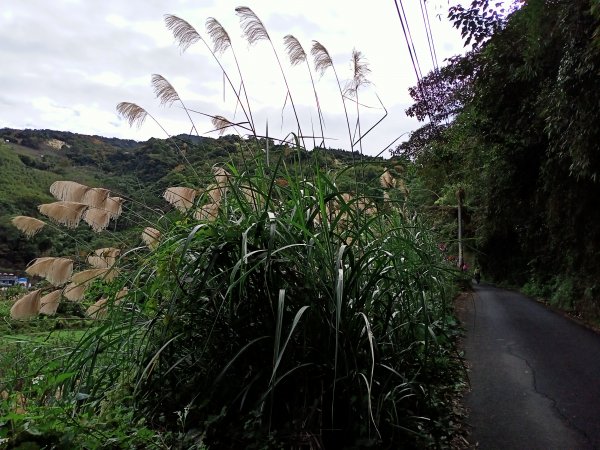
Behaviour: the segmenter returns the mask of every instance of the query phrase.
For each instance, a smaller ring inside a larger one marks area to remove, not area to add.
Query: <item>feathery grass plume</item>
[[[239,17],[242,29],[244,34],[251,45],[261,40],[271,40],[266,28],[263,23],[249,7],[241,6],[243,7],[236,7],[235,10]]]
[[[93,304],[86,309],[85,315],[92,319],[99,319],[104,318],[107,314],[107,304],[108,298],[101,298]]]
[[[209,17],[206,21],[206,30],[213,43],[213,51],[218,54],[221,53],[221,54],[231,47],[231,40],[229,35],[220,23],[215,18]]]
[[[86,316],[92,319],[100,319],[106,317],[108,310],[109,305],[108,298],[101,298],[89,307],[87,309],[85,313]],[[128,292],[128,288],[124,288],[115,294],[114,305],[119,305],[121,302],[123,297],[126,296]]]
[[[317,41],[313,41],[313,44],[311,50],[311,55],[313,56],[315,71],[323,75],[329,67],[334,68],[333,62],[331,57],[328,51],[322,44]]]
[[[120,254],[120,249],[115,248],[111,247],[107,247],[94,250],[93,254],[88,256],[87,260],[90,265],[95,268],[108,268],[112,267],[115,263],[117,258]]]
[[[192,45],[201,40],[202,38],[193,26],[186,21],[174,15],[166,14],[164,17],[165,23],[168,29],[171,30],[182,52],[183,52]]]
[[[122,206],[125,200],[124,198],[118,197],[110,197],[109,195],[106,199],[102,208],[109,212],[111,216],[111,219],[115,219],[119,217],[122,213]]]
[[[393,188],[397,185],[394,178],[388,170],[387,170],[383,172],[383,173],[380,177],[380,182],[381,186],[385,189]]]
[[[272,41],[263,23],[249,7],[237,7],[235,10],[240,19],[240,23],[244,34],[250,45],[262,40],[266,39],[269,43],[272,49],[286,88],[286,100],[289,98],[294,114],[298,131],[298,135],[302,140],[303,147],[305,147],[303,140],[303,135],[299,118],[291,92],[290,87],[278,54]]]
[[[370,83],[370,81],[366,78],[371,71],[368,66],[368,63],[361,51],[353,49],[351,61],[351,64],[353,76],[349,81],[346,88],[346,93],[352,97],[356,96],[359,88]]]
[[[226,186],[229,178],[232,175],[223,168],[218,166],[214,166],[212,170],[214,176],[217,183],[217,186],[222,187]]]
[[[110,220],[112,216],[110,211],[105,210],[93,207],[89,207],[85,212],[82,218],[93,230],[98,233],[103,231],[108,227]]]
[[[151,83],[156,97],[160,100],[160,104],[169,106],[176,101],[181,101],[181,100],[177,92],[174,88],[169,81],[162,76],[158,74],[153,74],[151,77]]]
[[[11,219],[11,223],[20,231],[25,234],[26,238],[31,238],[36,234],[45,226],[45,222],[41,220],[32,217],[26,216],[16,216]]]
[[[184,212],[191,208],[193,206],[197,191],[194,189],[186,187],[169,187],[163,194],[163,198],[172,205],[181,211]]]
[[[324,120],[314,80],[307,57],[306,53],[298,40],[292,35],[286,35],[284,38],[284,44],[292,66],[305,62],[309,73],[313,90],[315,97],[321,132],[321,146],[325,146],[324,127]]]
[[[63,289],[57,289],[41,297],[39,304],[39,314],[47,315],[50,316],[55,315],[60,304],[60,298],[62,294]]]
[[[89,206],[83,203],[62,201],[52,203],[39,205],[38,208],[41,213],[49,218],[53,221],[69,228],[76,228],[80,221],[84,212]]]
[[[194,218],[199,221],[214,221],[218,217],[220,204],[215,202],[211,202],[200,207],[196,210],[194,214]]]
[[[176,101],[180,103],[186,114],[192,126],[192,129],[198,134],[197,130],[188,109],[171,83],[161,75],[157,74],[153,74],[151,78],[151,83],[156,97],[160,100],[160,104],[170,106]]]
[[[147,227],[142,231],[141,237],[144,243],[151,249],[155,249],[158,245],[160,238],[161,234],[159,230],[151,227]]]
[[[213,42],[212,54],[223,71],[223,75],[228,81],[234,91],[238,103],[247,119],[253,135],[255,129],[249,100],[247,91],[242,74],[240,65],[232,45],[229,35],[219,21],[209,16],[205,24],[207,33]],[[216,54],[222,54],[229,48],[231,48],[232,53],[240,79],[240,94],[235,90],[229,77],[216,56]],[[241,99],[241,92],[243,92],[245,100],[245,105]]]
[[[298,40],[294,36],[290,35],[286,35],[284,38],[284,44],[292,66],[299,64],[306,61],[306,54],[303,48]]]
[[[220,203],[223,196],[223,193],[224,189],[220,187],[216,184],[212,184],[208,186],[204,192],[205,193],[210,197],[212,203],[218,204]]]
[[[223,135],[226,129],[230,127],[234,127],[236,125],[224,117],[219,115],[216,115],[211,118],[211,122],[213,125],[215,129],[215,131],[218,131],[219,135]]]
[[[94,280],[101,279],[107,281],[111,281],[118,274],[114,269],[106,268],[92,268],[94,269],[89,269],[73,274],[69,284],[65,287],[63,295],[70,301],[79,301],[83,299],[87,288]]]
[[[40,294],[41,290],[39,289],[25,295],[17,300],[13,305],[10,310],[10,314],[11,318],[17,320],[30,318],[38,315],[40,302]]]
[[[313,44],[311,50],[311,54],[313,58],[315,70],[323,76],[326,70],[331,67],[334,74],[340,95],[344,111],[347,127],[349,139],[350,149],[352,153],[353,162],[354,164],[354,143],[351,130],[349,117],[346,105],[346,102],[341,83],[331,57],[328,51],[320,42],[313,40]]]
[[[67,285],[64,289],[63,293],[64,297],[71,301],[76,302],[81,301],[84,297],[87,286],[86,284],[78,284],[72,282]]]
[[[70,258],[56,257],[43,257],[33,260],[26,269],[26,273],[33,276],[40,276],[44,278],[49,282],[55,286],[59,286],[67,282],[72,275],[73,267],[73,262]]]
[[[72,275],[70,281],[76,284],[85,284],[95,280],[96,279],[102,279],[107,281],[111,281],[116,276],[117,272],[116,270],[108,268],[92,268],[78,272]]]
[[[50,186],[49,190],[52,195],[58,200],[74,202],[83,203],[83,199],[85,194],[90,188],[87,186],[76,182],[70,181],[56,181]]]
[[[141,107],[136,104],[129,102],[121,102],[117,105],[116,109],[118,113],[121,117],[126,119],[131,127],[135,124],[139,129],[149,114],[145,109]]]
[[[83,203],[89,206],[96,208],[103,208],[105,203],[109,196],[110,190],[103,188],[89,188],[86,192],[81,201]]]

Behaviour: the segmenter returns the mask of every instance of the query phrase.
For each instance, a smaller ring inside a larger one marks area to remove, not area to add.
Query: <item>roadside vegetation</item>
[[[104,153],[93,158],[76,146],[66,147],[60,175],[68,175],[67,164],[93,164],[104,158],[103,179],[54,178],[38,207],[13,211],[24,216],[11,221],[35,243],[50,232],[77,239],[73,246],[48,244],[28,267],[28,273],[41,279],[29,292],[6,291],[0,303],[0,442],[10,448],[298,448],[450,448],[461,429],[454,399],[464,385],[464,373],[454,344],[458,331],[451,304],[460,274],[426,218],[416,213],[409,183],[415,182],[415,169],[409,159],[384,160],[363,155],[358,95],[367,83],[368,67],[360,52],[353,51],[351,80],[343,87],[327,49],[316,41],[308,55],[292,35],[283,39],[291,65],[313,59],[316,73],[334,72],[347,122],[351,152],[329,151],[321,145],[308,149],[300,120],[284,141],[257,133],[240,70],[224,74],[246,119],[234,123],[221,116],[211,116],[216,130],[238,133],[215,140],[178,136],[113,153],[103,142]],[[208,42],[184,19],[168,15],[165,21],[184,51],[191,44],[204,44],[218,64],[221,52],[232,51],[229,35],[210,17],[207,22]],[[265,41],[278,53],[265,27],[249,8],[236,8],[248,42]],[[176,104],[191,114],[173,86],[161,75],[152,75],[152,85],[161,104]],[[140,105],[121,102],[116,110],[134,126],[153,119]],[[296,115],[292,93],[286,82],[287,113]],[[32,167],[32,155],[19,162]],[[454,246],[454,229],[447,242]],[[208,149],[218,160],[205,157]],[[277,57],[283,79],[286,72]],[[139,182],[129,183],[134,172]]]

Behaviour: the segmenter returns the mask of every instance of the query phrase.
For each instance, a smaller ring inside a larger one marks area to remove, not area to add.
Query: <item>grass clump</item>
[[[448,326],[449,272],[435,250],[435,245],[415,220],[404,217],[380,199],[364,199],[338,190],[334,179],[316,168],[308,178],[290,174],[282,164],[270,169],[259,162],[252,174],[232,168],[216,215],[198,222],[190,211],[161,230],[160,242],[150,253],[141,255],[131,276],[127,300],[113,310],[105,325],[94,330],[80,345],[71,362],[77,374],[68,386],[74,396],[85,392],[88,406],[100,402],[116,383],[131,397],[135,410],[153,427],[171,429],[183,427],[188,434],[199,436],[211,448],[260,448],[271,446],[351,447],[356,445],[393,446],[398,442],[424,443],[435,439],[424,412],[431,412],[432,388],[451,366]],[[209,194],[202,194],[196,207],[213,200]]]

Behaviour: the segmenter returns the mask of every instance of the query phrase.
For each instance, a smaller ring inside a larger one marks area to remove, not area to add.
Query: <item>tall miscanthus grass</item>
[[[267,172],[259,159],[255,173],[239,172],[231,166],[226,191],[214,220],[196,221],[190,211],[175,225],[163,231],[158,245],[150,254],[143,254],[128,279],[129,294],[99,327],[82,342],[70,361],[76,373],[69,388],[77,395],[85,394],[91,405],[101,401],[107,390],[120,383],[135,400],[136,409],[156,426],[175,425],[178,411],[185,409],[189,427],[203,430],[206,441],[216,448],[263,442],[270,436],[287,446],[309,444],[314,447],[363,442],[386,445],[411,433],[418,433],[424,419],[417,416],[428,400],[421,376],[434,369],[435,359],[447,350],[439,344],[448,297],[445,282],[448,270],[437,257],[435,247],[415,219],[405,218],[376,199],[368,212],[359,198],[337,190],[333,177],[317,169],[305,180],[290,174],[281,162]],[[204,193],[199,202],[212,201]]]
[[[196,189],[168,188],[163,197],[176,207],[170,216],[145,229],[147,248],[139,247],[121,254],[120,287],[128,287],[127,295],[107,297],[99,324],[83,338],[67,363],[69,377],[64,386],[65,398],[78,399],[77,408],[110,408],[111,398],[122,398],[154,427],[168,429],[181,428],[191,436],[200,436],[210,448],[300,447],[317,448],[369,446],[396,447],[399,442],[413,447],[427,443],[431,409],[430,384],[439,374],[441,360],[449,357],[446,332],[451,271],[443,262],[432,239],[417,218],[394,206],[382,190],[380,196],[366,195],[357,177],[353,193],[339,190],[335,172],[326,172],[315,164],[287,164],[282,156],[269,158],[269,148],[260,148],[256,131],[243,81],[238,85],[225,74],[247,120],[236,124],[221,116],[208,114],[216,128],[249,131],[251,139],[242,142],[243,164],[216,170],[213,179],[196,178]],[[213,56],[232,46],[229,37],[215,19],[209,20],[207,29],[215,45],[211,48],[190,24],[174,16],[166,16],[167,25],[184,48],[202,39]],[[263,24],[249,8],[236,8],[250,44],[265,38],[271,43],[284,79],[285,73],[272,41]],[[153,76],[154,89],[162,103],[180,102],[191,121],[191,113],[165,78]],[[367,70],[360,53],[353,52],[354,73],[350,87],[357,109],[359,88],[366,83]],[[121,103],[118,109],[132,124],[141,123],[148,113],[133,103]],[[327,50],[318,42],[312,48],[317,72],[334,66]],[[285,41],[292,63],[307,58],[296,39],[286,35]],[[358,113],[354,134],[346,113],[350,145],[362,147],[363,134]],[[288,144],[290,151],[305,152],[300,123]],[[345,111],[348,98],[337,79]],[[298,118],[286,80],[286,94]],[[361,161],[353,172],[359,174]]]

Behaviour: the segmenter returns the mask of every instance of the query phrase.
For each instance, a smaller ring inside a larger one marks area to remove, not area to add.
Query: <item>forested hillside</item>
[[[111,245],[138,233],[144,224],[142,218],[157,209],[167,211],[171,208],[160,196],[168,186],[201,186],[204,182],[198,179],[211,172],[211,167],[216,164],[234,163],[243,166],[244,157],[239,150],[242,139],[233,135],[223,136],[216,139],[181,135],[168,140],[153,139],[143,142],[98,136],[90,136],[54,130],[16,130],[0,128],[0,271],[17,272],[22,273],[28,263],[36,257],[48,255],[75,255],[82,243],[91,248]],[[58,180],[70,180],[92,187],[106,187],[115,194],[127,198],[125,214],[110,229],[115,232],[109,235],[94,233],[86,227],[79,227],[67,235],[61,229],[45,228],[34,240],[27,240],[9,221],[16,215],[40,216],[37,205],[54,201],[48,190],[51,184]],[[321,150],[303,153],[301,159],[339,172],[352,162],[352,154],[341,150]],[[378,186],[384,159],[364,157],[367,163],[357,174],[372,186]],[[298,156],[297,152],[270,142],[273,158],[283,155],[285,160],[293,165]],[[342,189],[355,189],[353,171],[342,173],[338,179]]]
[[[452,59],[442,68],[427,75],[410,91],[415,103],[406,113],[428,123],[412,134],[411,139],[396,149],[396,154],[412,157],[417,163],[422,182],[433,194],[424,202],[431,204],[443,196],[451,198],[459,188],[464,190],[470,250],[487,278],[525,287],[527,293],[543,297],[560,307],[597,318],[600,314],[600,269],[596,261],[600,250],[600,152],[600,120],[600,4],[593,0],[561,1],[530,0],[513,2],[512,11],[499,11],[490,1],[474,0],[470,6],[450,8],[450,16],[472,50],[465,55]]]

